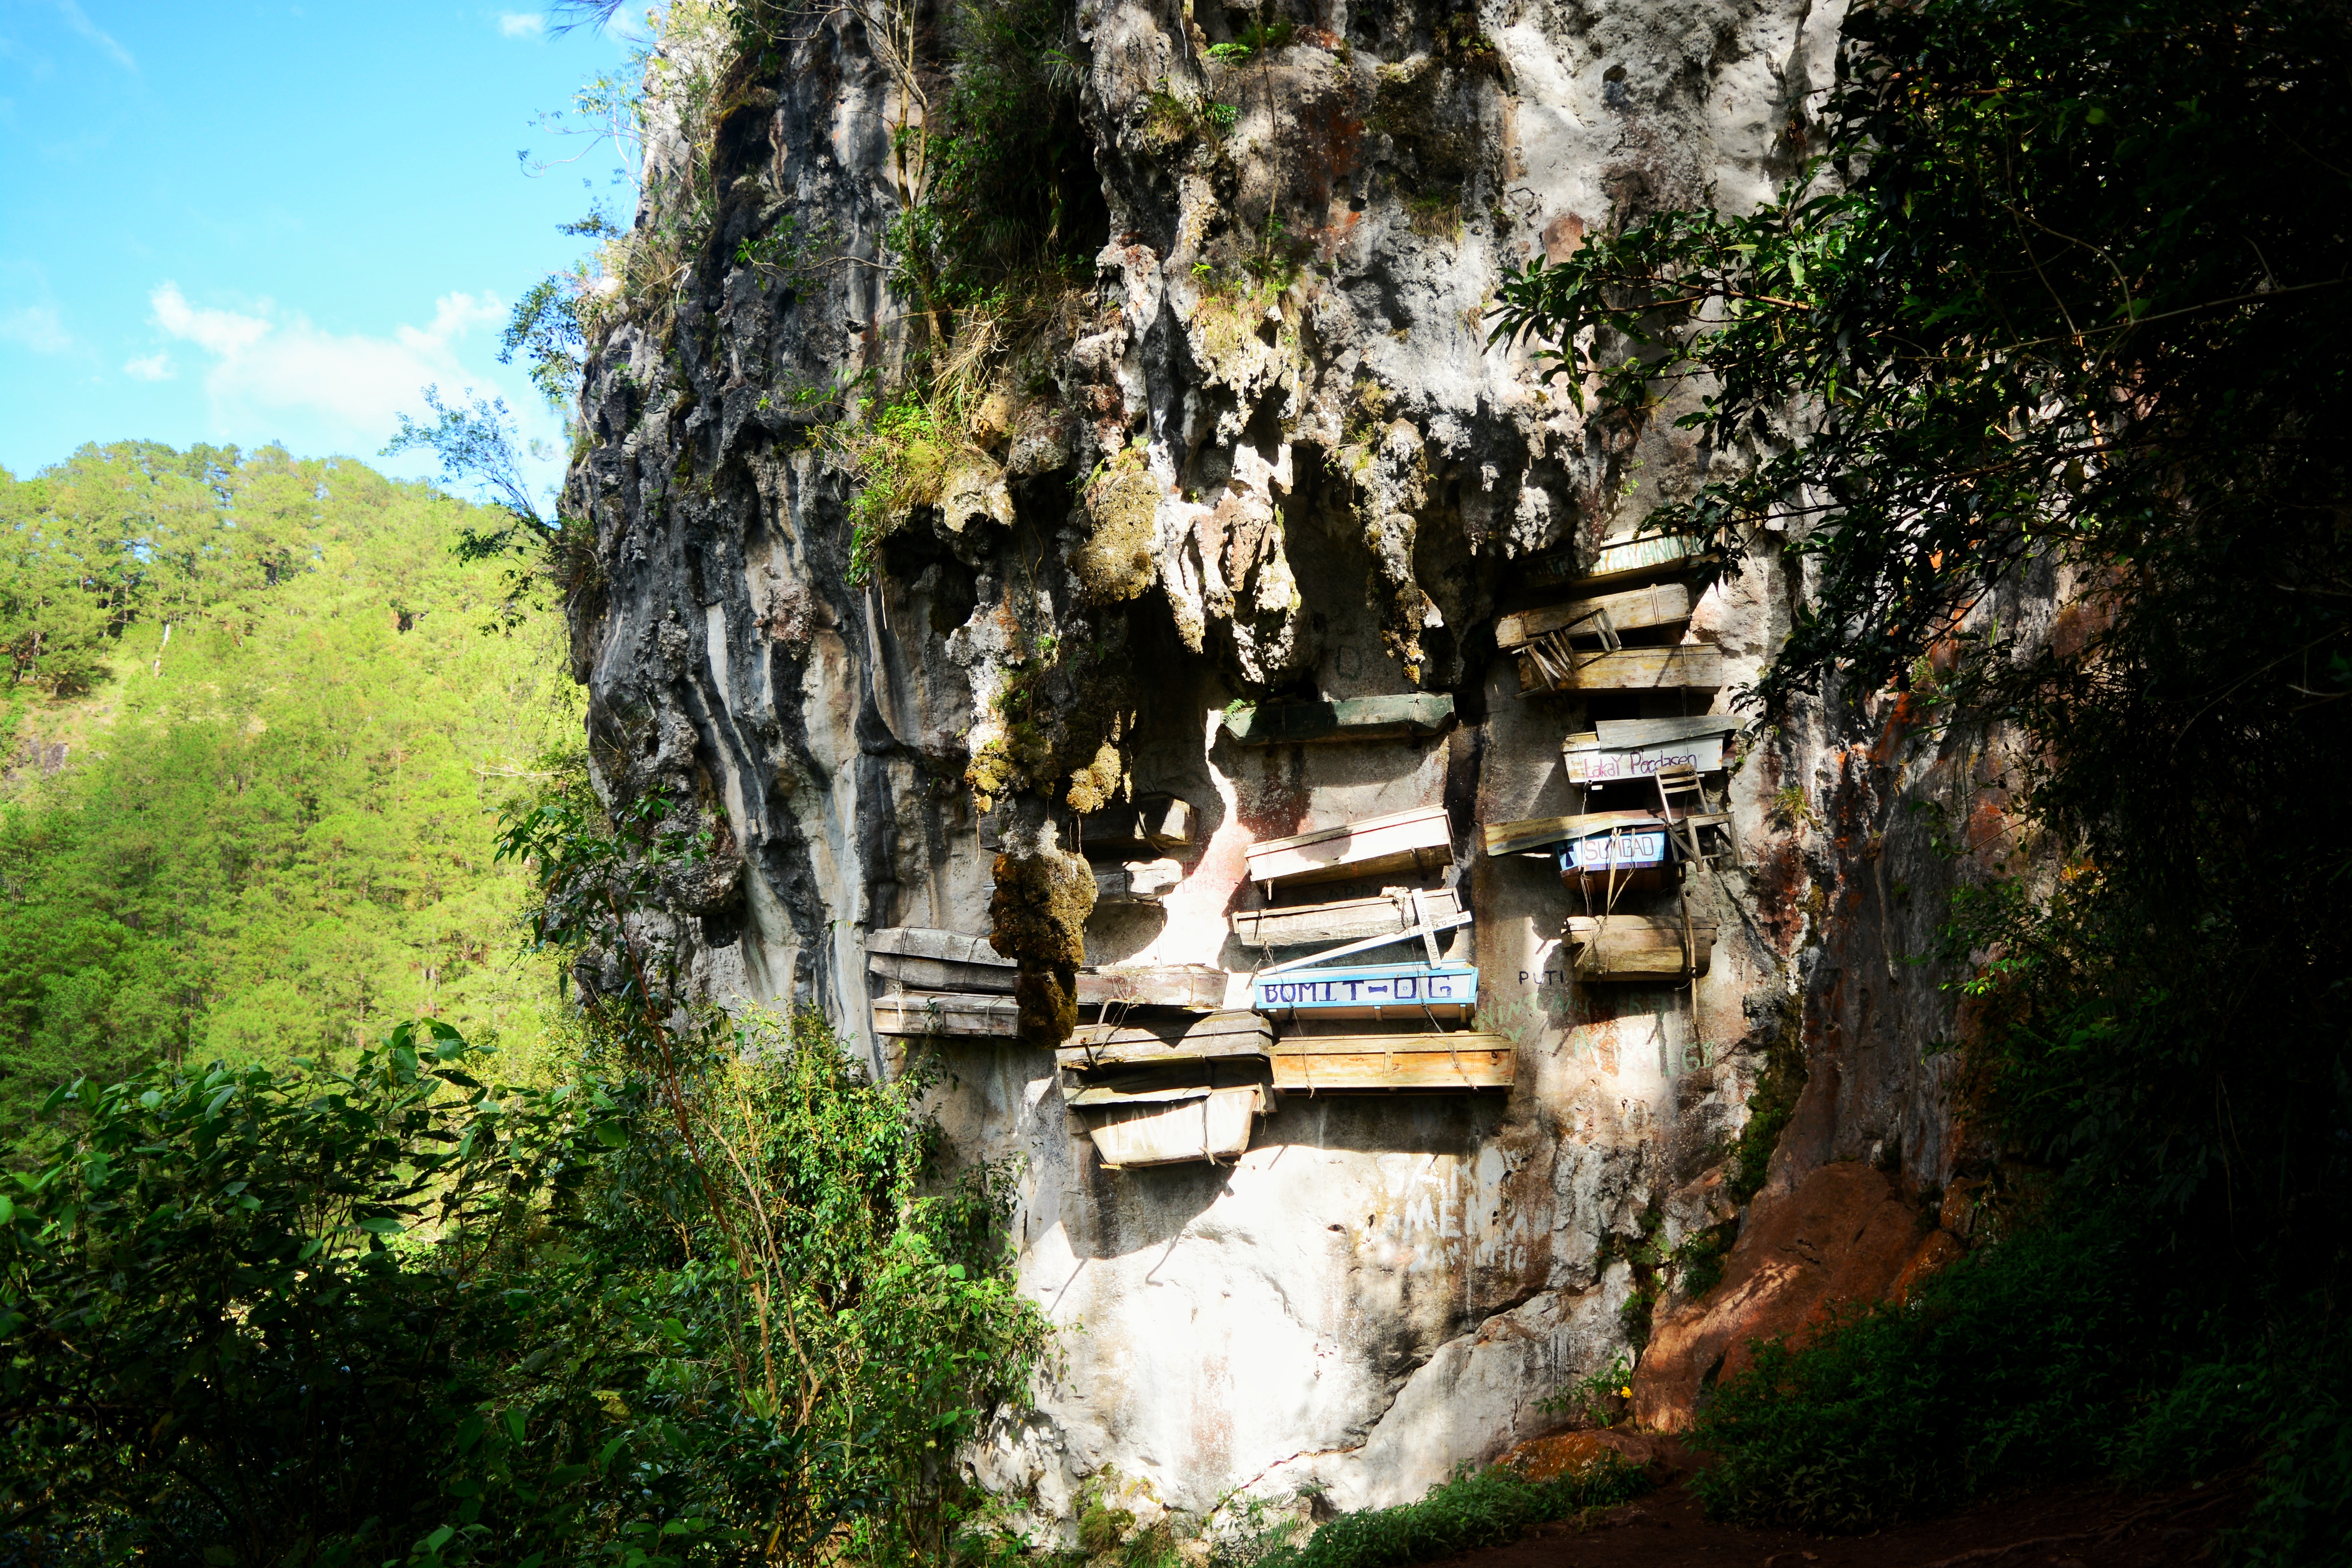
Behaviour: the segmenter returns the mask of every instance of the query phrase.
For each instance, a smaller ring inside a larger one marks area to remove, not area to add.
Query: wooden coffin
[[[1154,794],[1139,796],[1132,804],[1113,804],[1092,815],[1076,819],[1076,837],[1087,856],[1160,856],[1194,842],[1195,813],[1189,803],[1171,794]]]
[[[1551,656],[1534,644],[1521,649],[1517,655],[1521,692],[1613,689],[1715,689],[1725,684],[1719,651],[1711,644],[1684,644],[1668,647],[1624,648],[1614,652],[1577,650],[1563,656]]]
[[[1603,543],[1585,571],[1568,578],[1576,588],[1596,591],[1621,589],[1687,573],[1715,559],[1704,541],[1695,536],[1658,532]]]
[[[1313,1093],[1356,1090],[1458,1091],[1510,1088],[1516,1072],[1516,1050],[1507,1036],[1473,1031],[1410,1034],[1291,1036],[1278,1042],[1271,1062],[1276,1089]]]
[[[1262,1058],[1272,1047],[1273,1031],[1269,1020],[1255,1011],[1223,1011],[1194,1018],[1081,1025],[1056,1054],[1057,1066],[1071,1070],[1131,1066],[1152,1066],[1223,1058]]]
[[[1118,865],[1098,865],[1094,868],[1097,907],[1157,905],[1183,880],[1184,868],[1172,858],[1147,861],[1132,861]]]
[[[1127,1101],[1081,1109],[1080,1113],[1103,1165],[1114,1168],[1145,1167],[1186,1163],[1231,1161],[1248,1150],[1256,1118],[1269,1110],[1268,1096],[1260,1087],[1188,1090],[1180,1097],[1148,1102]]]
[[[1482,828],[1486,853],[1491,857],[1546,848],[1580,837],[1623,827],[1637,827],[1659,822],[1656,813],[1644,810],[1612,810],[1485,825]]]
[[[1564,933],[1571,951],[1571,970],[1580,981],[1637,981],[1704,975],[1708,972],[1717,929],[1711,922],[1693,921],[1686,932],[1684,921],[1677,916],[1650,917],[1613,914],[1605,918],[1570,917]]]
[[[1665,767],[1690,766],[1701,773],[1720,772],[1727,764],[1727,742],[1740,722],[1727,714],[1685,720],[1635,721],[1612,726],[1622,738],[1628,731],[1648,737],[1641,740],[1613,738],[1599,730],[1570,735],[1563,744],[1563,758],[1569,780],[1578,784],[1597,785],[1646,779]]]
[[[1225,970],[1202,965],[1118,967],[1081,970],[1076,976],[1076,1001],[1081,1007],[1114,1005],[1138,1007],[1173,1007],[1197,1012],[1213,1012],[1222,1005],[1227,978]]]
[[[1365,939],[1410,930],[1420,922],[1412,889],[1386,889],[1378,896],[1317,904],[1271,907],[1233,913],[1233,932],[1245,946],[1255,950]],[[1421,890],[1420,906],[1431,920],[1442,920],[1464,912],[1455,889],[1438,888]]]
[[[1011,994],[1018,969],[1013,961],[996,952],[985,938],[928,928],[882,928],[867,934],[868,972],[892,983],[894,990]]]
[[[1687,585],[1666,584],[1622,593],[1579,600],[1498,617],[1496,631],[1497,647],[1503,651],[1512,651],[1538,637],[1559,634],[1571,638],[1601,640],[1603,619],[1614,632],[1676,625],[1689,620],[1692,598]]]
[[[1475,1008],[1479,971],[1471,963],[1418,963],[1389,964],[1329,964],[1255,977],[1251,984],[1252,1006],[1276,1016],[1348,1018],[1433,1018],[1439,1021],[1465,1021]]]
[[[891,994],[877,999],[873,1005],[874,1032],[882,1036],[1016,1038],[1019,1035],[1017,1005],[1010,995],[952,994]]]
[[[1254,845],[1245,852],[1249,878],[1262,884],[1303,883],[1370,877],[1396,871],[1433,872],[1450,864],[1454,854],[1450,821],[1444,807],[1432,805]]]
[[[1381,740],[1431,735],[1444,730],[1454,719],[1454,700],[1450,694],[1418,693],[1307,702],[1238,703],[1225,710],[1223,727],[1243,745]]]

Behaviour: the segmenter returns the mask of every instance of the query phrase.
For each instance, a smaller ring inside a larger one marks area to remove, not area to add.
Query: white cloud
[[[137,63],[129,51],[110,35],[96,26],[82,11],[76,0],[58,0],[58,8],[76,32],[95,44],[126,69],[134,71],[138,69]]]
[[[135,379],[147,382],[157,382],[173,379],[177,374],[167,352],[159,351],[152,355],[134,358],[125,363],[122,367],[123,373]]]
[[[63,353],[72,347],[74,341],[54,307],[43,305],[16,308],[0,312],[0,338],[16,342],[36,353],[48,354]]]
[[[430,324],[397,326],[389,336],[334,333],[320,329],[299,312],[282,312],[265,300],[249,312],[191,305],[176,284],[167,281],[151,293],[153,323],[176,341],[193,345],[211,359],[202,379],[215,421],[227,429],[285,428],[289,422],[328,426],[333,438],[372,449],[390,434],[399,410],[417,408],[420,389],[427,384],[472,385],[481,382],[458,361],[457,345],[475,327],[499,321],[505,308],[494,296],[451,293],[439,298]]]
[[[502,36],[509,38],[542,37],[545,31],[545,18],[542,14],[508,12],[499,15],[499,27]]]

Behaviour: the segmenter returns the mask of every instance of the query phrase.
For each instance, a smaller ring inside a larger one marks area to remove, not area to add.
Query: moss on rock
[[[991,946],[1021,966],[1015,991],[1022,1036],[1034,1043],[1053,1047],[1067,1037],[1076,1026],[1076,971],[1084,959],[1083,928],[1095,901],[1095,882],[1087,861],[1050,847],[1041,846],[1031,853],[1000,853],[993,864]]]
[[[1103,605],[1134,599],[1149,590],[1157,580],[1157,564],[1152,552],[1160,488],[1145,468],[1142,449],[1129,447],[1109,461],[1087,488],[1084,507],[1091,524],[1090,536],[1070,559],[1070,568],[1091,602]]]

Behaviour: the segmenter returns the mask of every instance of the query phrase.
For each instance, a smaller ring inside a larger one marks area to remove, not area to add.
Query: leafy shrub
[[[1717,1458],[1691,1484],[1712,1513],[1741,1522],[1835,1531],[1868,1530],[1958,1505],[1992,1487],[2104,1469],[2129,1397],[2151,1371],[2140,1360],[2118,1238],[2041,1229],[1966,1261],[1916,1292],[1908,1304],[1853,1310],[1797,1352],[1777,1341],[1759,1345],[1753,1367],[1718,1388],[1697,1419],[1696,1442]]]
[[[1320,1527],[1304,1546],[1278,1546],[1258,1560],[1261,1568],[1397,1568],[1512,1540],[1535,1525],[1630,1500],[1650,1490],[1652,1483],[1643,1469],[1613,1458],[1548,1482],[1532,1482],[1501,1468],[1466,1468],[1416,1503],[1343,1514]]]

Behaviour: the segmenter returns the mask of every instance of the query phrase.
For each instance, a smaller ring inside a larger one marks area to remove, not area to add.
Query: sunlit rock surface
[[[575,645],[600,785],[623,796],[662,786],[718,832],[719,851],[651,924],[712,998],[814,1004],[879,1070],[894,1063],[869,1028],[864,932],[888,925],[989,933],[1000,852],[1066,852],[1056,815],[1082,784],[1176,792],[1200,813],[1181,882],[1159,909],[1097,908],[1083,931],[1088,961],[1252,965],[1229,931],[1252,842],[1418,805],[1449,809],[1484,981],[1479,1025],[1517,1043],[1518,1080],[1507,1095],[1288,1098],[1234,1164],[1106,1171],[1063,1104],[1046,1043],[953,1045],[944,1117],[965,1154],[1021,1159],[1021,1282],[1068,1332],[1066,1369],[971,1461],[1044,1521],[1067,1520],[1077,1487],[1114,1467],[1129,1494],[1200,1516],[1233,1494],[1388,1504],[1558,1424],[1538,1404],[1624,1353],[1639,1242],[1675,1243],[1730,1216],[1720,1168],[1768,1041],[1795,1008],[1812,1070],[1759,1205],[1780,1203],[1825,1162],[1870,1161],[1905,1194],[1945,1181],[1958,1152],[1929,1046],[1951,1032],[1950,1009],[1916,965],[1956,863],[1929,848],[1930,804],[1966,813],[1996,761],[1878,702],[1753,735],[1730,784],[1745,865],[1691,883],[1692,912],[1720,932],[1698,984],[1568,984],[1560,923],[1580,907],[1546,860],[1484,857],[1476,825],[1575,810],[1559,746],[1593,720],[1725,711],[1778,644],[1802,584],[1769,534],[1698,604],[1688,636],[1722,650],[1729,683],[1718,692],[1526,697],[1492,630],[1496,613],[1556,600],[1529,567],[1588,553],[1725,459],[1662,416],[1638,426],[1583,415],[1515,348],[1488,346],[1484,312],[1507,268],[1662,205],[1759,202],[1804,158],[1809,105],[1829,79],[1838,7],[1799,3],[1444,6],[1334,4],[1269,58],[1225,68],[1205,55],[1244,15],[1134,4],[1083,4],[1076,49],[1106,213],[1097,275],[1040,329],[1045,375],[997,390],[939,498],[892,537],[869,587],[850,583],[850,475],[821,437],[824,387],[900,361],[908,327],[872,261],[897,205],[887,133],[898,90],[854,28],[821,27],[726,106],[716,126],[718,216],[675,290],[594,346],[568,506],[595,522],[604,584],[578,599]],[[1428,741],[1241,748],[1219,723],[1234,700],[1448,691],[1459,723]],[[1293,280],[1262,289],[1236,271],[1273,213],[1305,254]],[[789,220],[831,248],[797,269],[739,263],[739,245]],[[1154,110],[1168,84],[1239,110],[1215,138]]]

